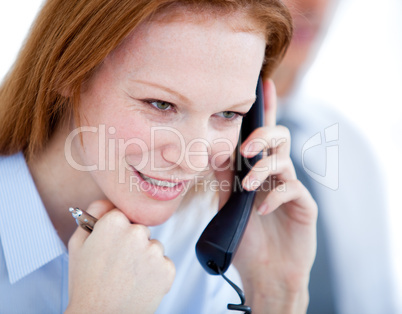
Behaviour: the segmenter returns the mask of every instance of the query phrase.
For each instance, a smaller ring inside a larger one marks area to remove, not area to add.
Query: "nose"
[[[164,147],[162,151],[162,155],[164,159],[170,163],[175,164],[181,167],[184,172],[189,173],[198,173],[207,170],[210,162],[211,150],[211,146],[207,139],[202,136],[201,132],[197,132],[197,136],[191,136],[192,132],[188,132],[187,136],[182,138],[180,142],[170,143]]]
[[[199,139],[193,139],[187,146],[185,157],[185,163],[190,170],[198,172],[206,170],[209,164],[210,154],[211,148],[209,142],[205,139],[197,138]]]

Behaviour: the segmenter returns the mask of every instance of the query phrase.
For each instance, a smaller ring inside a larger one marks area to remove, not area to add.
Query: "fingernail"
[[[251,175],[249,176],[247,176],[243,181],[243,188],[248,189],[246,190],[250,191],[254,190],[259,187],[260,183],[258,179],[257,181],[257,178]]]
[[[255,144],[251,143],[247,145],[246,145],[243,150],[242,149],[244,155],[248,156],[253,155],[253,154],[255,150],[256,149]]]
[[[263,204],[258,208],[257,213],[260,215],[264,215],[268,210],[268,206],[265,204]]]

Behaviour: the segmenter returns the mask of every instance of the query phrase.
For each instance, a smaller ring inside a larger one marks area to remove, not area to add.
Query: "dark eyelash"
[[[171,111],[172,110],[176,111],[176,106],[173,104],[169,102],[157,99],[142,99],[142,101],[150,106],[151,108],[164,115],[168,115]],[[168,104],[171,106],[171,110],[161,110],[152,105],[152,102],[163,102]],[[239,116],[243,118],[245,118],[248,112],[242,112],[230,111],[232,112]]]
[[[149,105],[150,107],[158,112],[163,114],[166,115],[172,112],[170,111],[172,110],[176,111],[176,106],[173,104],[167,101],[165,101],[158,99],[142,99],[141,101]],[[152,105],[152,102],[163,102],[170,105],[171,106],[171,110],[163,110],[159,109]]]
[[[244,118],[245,116],[246,118],[247,112],[245,113],[233,111],[229,111],[239,116],[240,117]]]
[[[245,116],[246,118],[247,112],[245,113],[238,112],[234,112],[234,113],[239,115],[240,116],[244,118]]]

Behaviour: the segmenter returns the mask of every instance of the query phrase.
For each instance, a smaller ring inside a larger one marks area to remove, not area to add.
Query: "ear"
[[[59,90],[58,89],[58,93],[65,98],[70,98],[72,97],[72,93],[69,88],[65,87],[67,88],[63,88]]]

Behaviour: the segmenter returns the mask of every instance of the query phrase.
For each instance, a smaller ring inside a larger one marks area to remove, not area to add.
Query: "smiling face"
[[[258,32],[242,31],[240,23],[246,20],[246,16],[230,15],[219,18],[202,19],[187,11],[186,16],[167,21],[150,22],[141,26],[132,33],[117,50],[110,54],[82,90],[80,112],[82,126],[96,127],[97,132],[81,132],[83,146],[77,138],[72,144],[77,163],[84,165],[97,165],[97,170],[89,172],[92,184],[126,214],[131,221],[147,225],[161,224],[172,215],[179,205],[186,189],[202,176],[208,175],[228,159],[236,145],[243,114],[249,110],[255,98],[255,88],[264,57],[265,43],[264,36]]]

